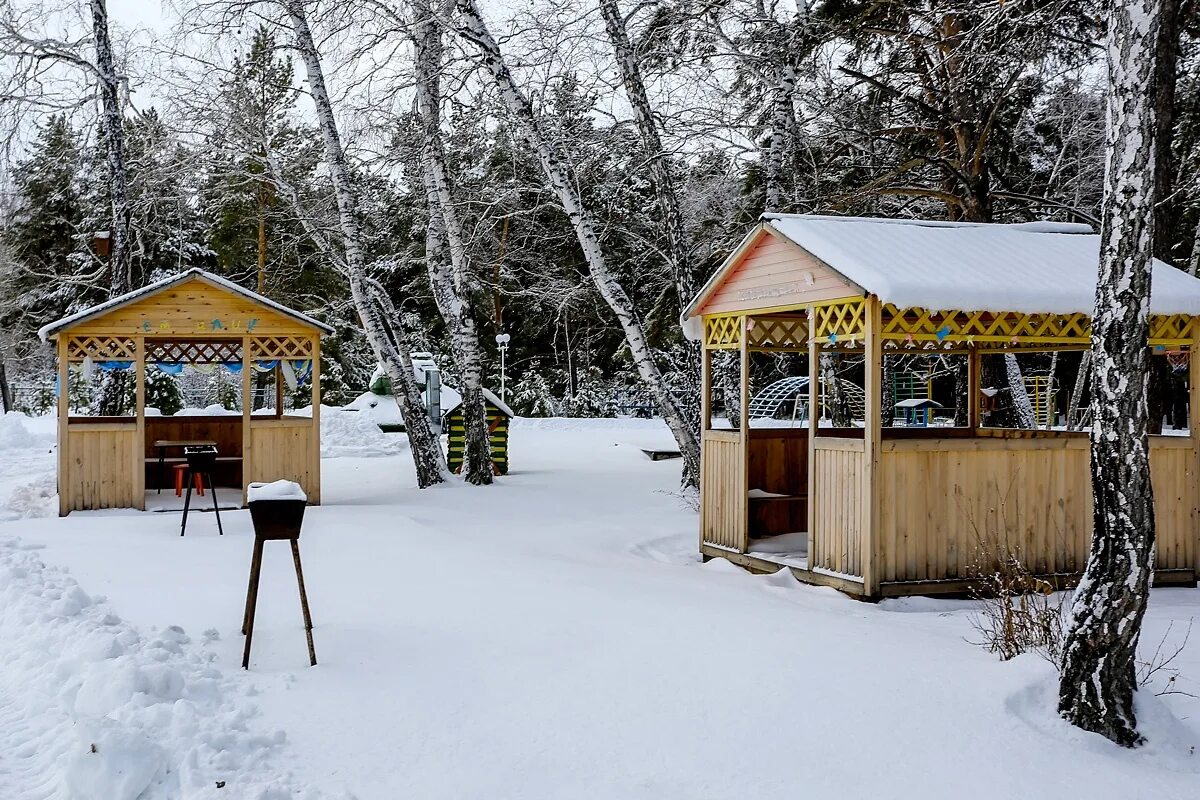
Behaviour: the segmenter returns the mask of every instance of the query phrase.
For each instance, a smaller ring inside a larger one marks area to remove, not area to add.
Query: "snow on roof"
[[[932,222],[810,215],[764,214],[763,219],[779,232],[885,302],[904,307],[970,311],[985,310],[1030,313],[1091,313],[1094,307],[1099,258],[1099,238],[1088,225],[1045,222],[1010,224]],[[1152,277],[1151,313],[1200,315],[1200,280],[1157,260]]]
[[[1069,314],[1093,312],[1099,260],[1099,238],[1088,225],[1048,222],[997,224],[765,213],[762,222],[824,262],[842,276],[887,303],[940,310]],[[1151,313],[1200,315],[1200,280],[1157,260],[1152,279]],[[701,302],[736,264],[733,257],[695,299]],[[694,301],[684,316],[693,315],[700,304]]]
[[[927,398],[911,398],[899,402],[895,404],[895,408],[915,409],[936,408],[938,409],[943,408],[942,404]]]
[[[43,342],[51,336],[66,328],[81,322],[101,315],[191,279],[196,278],[271,308],[287,316],[317,328],[328,335],[334,333],[333,328],[315,319],[243,287],[225,278],[198,268],[193,268],[168,277],[65,317],[42,327],[38,333]]]
[[[426,381],[425,374],[427,369],[439,369],[436,364],[431,353],[421,352],[415,352],[410,355],[417,384],[424,387]],[[461,394],[457,389],[441,381],[440,386],[440,407],[443,414],[447,414],[460,406],[462,402]],[[511,418],[517,417],[512,409],[488,389],[482,387],[482,393],[485,399]],[[385,374],[382,365],[378,364],[370,382],[374,383],[376,377]],[[360,397],[355,403],[364,399]]]

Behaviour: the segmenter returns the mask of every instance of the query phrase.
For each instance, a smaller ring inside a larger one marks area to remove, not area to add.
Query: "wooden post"
[[[251,358],[251,336],[242,336],[242,414],[243,434],[242,469],[243,507],[247,504],[247,488],[253,474],[252,429],[252,417],[253,395],[252,388],[253,362]]]
[[[136,439],[133,451],[133,491],[134,507],[140,510],[145,510],[145,469],[146,439],[145,434],[146,352],[145,337],[140,335],[135,337],[135,393]]]
[[[865,331],[864,430],[864,452],[862,490],[862,572],[865,594],[869,597],[877,596],[879,591],[879,577],[877,572],[879,515],[877,484],[881,438],[882,366],[882,354],[879,332],[881,325],[881,314],[879,300],[873,295],[866,297],[864,312]]]
[[[750,381],[749,336],[748,326],[752,319],[744,314],[739,320],[740,386],[740,410],[739,418],[742,484],[743,489],[738,500],[740,511],[738,518],[740,525],[739,552],[745,553],[749,548],[748,480],[750,431],[749,423]]]
[[[1193,556],[1195,576],[1200,576],[1200,317],[1193,321],[1193,332],[1189,355],[1189,401],[1188,414],[1189,436],[1191,444],[1190,518],[1193,535]]]
[[[57,344],[59,395],[57,407],[58,417],[58,437],[57,450],[58,472],[59,516],[65,516],[70,511],[71,491],[69,452],[69,379],[68,334],[64,332],[59,334]]]
[[[311,487],[305,487],[310,505],[319,505],[321,492],[320,425],[321,398],[320,379],[320,333],[313,335],[312,341],[311,400],[312,406],[310,470]]]
[[[968,359],[968,427],[973,431],[977,430],[980,424],[981,374],[981,353],[978,348],[972,346],[967,355]]]
[[[820,403],[819,378],[820,374],[819,365],[820,352],[816,336],[816,307],[810,304],[808,311],[809,406],[808,411],[809,430],[808,435],[807,482],[808,501],[807,506],[808,564],[810,571],[815,566],[818,553],[815,543],[818,535],[816,528],[818,496],[818,488],[816,478],[816,441],[819,431]]]
[[[706,487],[708,466],[706,452],[708,448],[706,439],[707,433],[711,428],[712,416],[712,351],[702,341],[701,346],[701,414],[700,427],[701,431],[700,476],[699,485],[700,501],[699,545],[702,549],[704,542],[704,533],[707,528],[708,520],[706,510]]]

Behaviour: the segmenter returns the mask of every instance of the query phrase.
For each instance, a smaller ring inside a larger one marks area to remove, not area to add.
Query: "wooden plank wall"
[[[242,456],[242,419],[240,415],[231,414],[226,416],[145,416],[145,458],[157,458],[157,450],[153,446],[155,440],[187,440],[208,439],[216,442],[219,457]],[[168,454],[177,457],[182,454],[176,449]]]
[[[864,444],[863,440],[823,438],[817,437],[814,446],[814,497],[809,499],[814,505],[814,517],[809,546],[809,568],[853,576],[862,576],[862,549],[865,506],[863,502]]]
[[[1088,439],[1080,437],[1057,439],[953,439],[884,441],[880,469],[882,582],[967,579],[999,553],[1017,554],[1036,574],[1079,574],[1086,564],[1092,527],[1092,510]],[[1154,437],[1151,444],[1151,465],[1156,497],[1159,569],[1191,568],[1197,539],[1192,524],[1191,503],[1187,502],[1190,476],[1186,466],[1190,443],[1184,438]]]
[[[1191,440],[1181,437],[1152,437],[1150,455],[1152,480],[1155,496],[1156,534],[1156,568],[1161,569],[1194,569],[1198,541],[1194,511],[1200,499],[1192,496],[1193,478],[1190,468],[1192,454]]]
[[[741,435],[735,431],[705,431],[702,438],[703,464],[701,486],[701,539],[703,543],[745,552],[747,544],[747,496],[746,473],[742,457]]]
[[[748,488],[790,495],[807,495],[808,428],[769,429],[751,429],[748,458]]]
[[[66,479],[60,478],[65,511],[114,508],[134,508],[142,498],[136,497],[135,470],[141,469],[142,461],[141,448],[137,440],[137,424],[132,421],[127,423],[73,424],[68,426],[66,458],[67,464]]]
[[[247,482],[261,481],[268,482],[283,479],[295,481],[303,487],[306,493],[319,491],[312,475],[310,454],[312,431],[312,421],[307,418],[293,418],[286,417],[279,419],[253,420],[250,427],[251,431],[253,459],[248,468]]]

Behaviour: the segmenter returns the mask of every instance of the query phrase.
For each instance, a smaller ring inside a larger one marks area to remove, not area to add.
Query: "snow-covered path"
[[[1144,699],[1141,712],[1152,743],[1138,752],[1125,752],[1068,728],[1051,714],[1051,668],[1032,655],[1004,665],[964,640],[972,636],[966,602],[918,600],[868,605],[779,576],[752,577],[719,561],[702,567],[695,558],[695,517],[673,493],[679,462],[649,462],[634,446],[662,434],[648,423],[519,423],[513,430],[513,474],[487,490],[454,485],[418,492],[404,456],[325,460],[323,506],[309,510],[302,546],[319,666],[309,669],[288,548],[267,549],[251,673],[238,675],[242,638],[238,635],[251,536],[245,512],[226,515],[226,537],[217,537],[210,517],[199,517],[184,540],[175,535],[172,515],[113,513],[11,522],[0,529],[46,547],[37,557],[69,568],[85,590],[107,594],[111,608],[147,634],[178,624],[193,639],[214,628],[203,644],[233,691],[250,692],[262,715],[250,725],[287,731],[287,742],[270,752],[271,767],[293,773],[297,785],[361,798],[774,798],[854,794],[899,797],[1180,796],[1200,785],[1200,761],[1188,749],[1200,740],[1200,701],[1180,695]],[[1143,640],[1156,644],[1173,620],[1176,638],[1195,612],[1200,591],[1163,589],[1154,595]],[[1185,691],[1200,690],[1200,646],[1193,642],[1179,664]]]

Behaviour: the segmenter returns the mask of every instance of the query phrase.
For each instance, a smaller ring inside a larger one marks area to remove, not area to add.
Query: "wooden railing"
[[[745,553],[747,546],[747,500],[746,467],[740,431],[706,430],[702,438],[701,526],[701,543]]]
[[[809,500],[815,503],[815,515],[809,543],[809,568],[842,576],[862,576],[864,513],[863,478],[864,443],[862,439],[819,437],[814,442],[814,473],[813,496]]]

